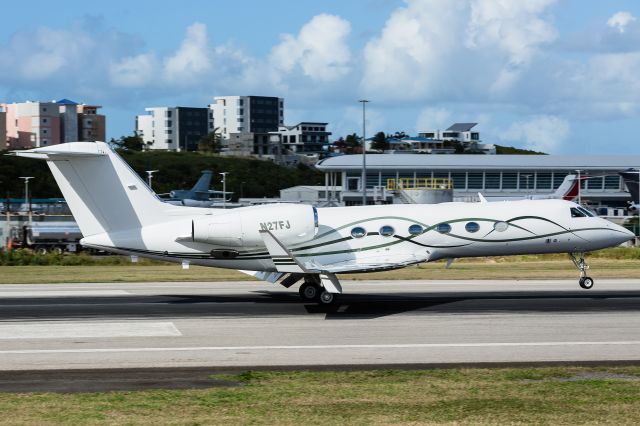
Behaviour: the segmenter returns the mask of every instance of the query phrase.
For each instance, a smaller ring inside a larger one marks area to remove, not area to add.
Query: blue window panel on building
[[[488,189],[500,189],[500,173],[488,172],[485,175],[485,188]]]
[[[483,187],[483,173],[479,172],[471,172],[469,173],[468,174],[468,180],[467,184],[469,189],[482,189]]]
[[[466,189],[466,173],[452,173],[451,175],[453,182],[454,188],[459,190]]]
[[[536,188],[539,189],[551,189],[552,185],[552,174],[550,173],[537,173],[536,180]]]
[[[517,187],[517,177],[518,177],[517,173],[507,172],[506,172],[502,174],[502,188],[505,189],[516,189]]]
[[[605,190],[606,189],[620,189],[620,177],[618,176],[605,176],[604,181]]]
[[[591,190],[602,190],[604,186],[604,178],[602,177],[594,177],[588,179],[588,189]]]

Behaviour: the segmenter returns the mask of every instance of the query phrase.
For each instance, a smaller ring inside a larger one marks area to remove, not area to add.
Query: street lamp
[[[530,193],[529,178],[533,176],[530,174],[526,174],[522,176],[524,176],[526,180],[526,188],[527,196],[530,196]]]
[[[226,209],[226,175],[230,172],[221,172],[220,175],[222,175],[223,193],[223,209]]]
[[[29,180],[34,178],[36,177],[27,176],[23,177],[18,177],[25,180],[25,203],[29,205],[28,206],[29,221],[31,221],[31,203],[29,195]]]
[[[363,207],[367,205],[366,184],[366,103],[371,101],[363,99],[358,101],[362,104],[362,125],[363,129],[362,142],[362,202]]]
[[[152,181],[153,173],[160,171],[158,170],[148,170],[146,171],[148,178],[148,185],[151,190],[152,188]]]

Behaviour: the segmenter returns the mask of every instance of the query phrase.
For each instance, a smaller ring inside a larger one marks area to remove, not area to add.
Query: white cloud
[[[362,88],[367,93],[375,93],[394,99],[445,98],[449,100],[500,95],[512,88],[520,78],[523,71],[527,69],[542,46],[555,40],[558,33],[544,14],[557,0],[506,1],[508,0],[407,0],[406,5],[395,10],[387,21],[380,35],[369,41],[364,49],[365,67]]]
[[[497,77],[491,87],[492,92],[502,92],[512,87],[518,79],[521,69],[529,64],[541,44],[552,42],[557,37],[557,33],[552,25],[539,16],[557,0],[500,1],[492,0],[473,0],[471,4],[471,19],[467,28],[467,37],[465,45],[471,49],[488,49],[497,48],[507,56]]]
[[[506,131],[499,134],[498,137],[502,140],[511,143],[523,144],[526,148],[547,153],[555,153],[567,139],[570,133],[570,126],[569,122],[559,117],[548,115],[537,115],[528,120],[513,123]]]
[[[414,99],[429,95],[435,91],[444,74],[448,64],[455,52],[460,23],[460,15],[465,13],[465,4],[462,0],[444,1],[429,0],[423,1],[409,0],[406,5],[394,11],[386,23],[380,36],[374,38],[367,43],[364,50],[365,69],[362,84],[363,89],[366,93],[398,99]]]
[[[130,57],[126,57],[115,63],[111,64],[109,72],[112,84],[117,87],[142,87],[151,82],[154,75],[156,75],[159,64],[155,54],[151,53],[146,53]]]
[[[7,46],[0,46],[0,72],[16,76],[23,80],[32,81],[44,80],[63,76],[66,70],[79,68],[86,61],[85,54],[95,48],[96,44],[90,35],[85,33],[71,30],[57,30],[46,28],[40,28],[30,33],[22,32],[15,34]]]
[[[349,22],[335,15],[322,14],[314,17],[302,27],[298,35],[287,34],[281,35],[281,42],[272,49],[269,59],[270,65],[278,73],[294,73],[298,67],[304,75],[314,80],[327,82],[339,79],[347,74],[350,70],[351,53],[347,42],[347,38],[351,30],[351,26]]]
[[[173,84],[180,84],[195,81],[204,74],[210,71],[212,66],[211,59],[213,53],[209,47],[208,42],[206,25],[199,23],[194,23],[187,28],[187,33],[180,47],[172,56],[165,58],[164,63],[164,76],[166,81]]]
[[[624,33],[627,26],[632,22],[636,21],[636,18],[630,13],[626,11],[620,11],[611,16],[607,21],[607,25],[612,28],[614,28],[621,33]]]
[[[443,129],[449,127],[452,123],[452,113],[449,109],[443,108],[437,108],[429,107],[421,110],[416,121],[416,131]]]

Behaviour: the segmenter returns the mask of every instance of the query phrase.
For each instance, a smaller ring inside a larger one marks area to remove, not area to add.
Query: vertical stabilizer
[[[210,170],[203,170],[201,176],[191,190],[193,192],[208,192],[209,190],[213,172]]]
[[[640,171],[630,170],[619,173],[623,178],[627,188],[631,196],[632,200],[634,204],[640,204],[640,180],[639,182],[640,175]]]
[[[14,151],[13,155],[42,159],[46,160],[60,189],[85,237],[101,233],[134,229],[164,221],[164,212],[168,206],[160,201],[144,182],[128,165],[123,159],[104,142],[74,142],[23,151]]]

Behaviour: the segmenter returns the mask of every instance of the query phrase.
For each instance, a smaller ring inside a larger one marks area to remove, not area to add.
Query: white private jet
[[[125,255],[138,256],[174,262],[242,270],[254,276],[289,287],[302,280],[299,291],[302,299],[323,304],[333,304],[342,290],[337,273],[390,270],[429,261],[465,257],[567,252],[580,272],[580,287],[593,287],[593,279],[586,275],[585,252],[618,245],[632,238],[633,234],[624,228],[597,217],[577,204],[562,200],[530,200],[483,203],[447,203],[432,205],[391,205],[321,208],[297,204],[252,206],[229,210],[175,206],[163,203],[137,174],[106,143],[76,142],[22,151],[13,151],[14,155],[46,160],[83,234],[82,245]]]

